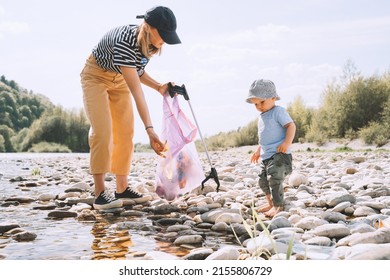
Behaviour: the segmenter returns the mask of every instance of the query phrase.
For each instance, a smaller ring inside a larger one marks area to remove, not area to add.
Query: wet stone
[[[185,236],[181,236],[177,238],[174,242],[174,245],[190,244],[194,244],[201,243],[203,241],[203,237],[200,235],[187,235]]]
[[[50,218],[60,218],[58,219],[64,218],[77,217],[77,213],[73,212],[67,211],[56,210],[49,213],[48,216]]]
[[[30,197],[10,197],[12,198],[8,198],[4,201],[16,201],[20,203],[30,203],[35,201],[36,200]]]
[[[37,205],[32,207],[32,209],[37,210],[52,210],[56,208],[58,206],[54,204],[48,204],[46,205]]]
[[[19,242],[26,242],[35,240],[37,236],[35,233],[31,232],[24,231],[16,234],[12,236],[13,239]]]
[[[176,218],[164,218],[160,219],[154,222],[157,222],[155,223],[162,226],[166,226],[178,224],[182,224],[184,222],[180,219]]]
[[[214,225],[210,223],[200,223],[195,226],[199,229],[212,229],[210,228]]]
[[[169,214],[173,212],[180,212],[180,208],[178,206],[170,204],[165,204],[157,206],[154,208],[154,212],[156,215],[160,215]]]
[[[2,234],[6,232],[15,228],[21,227],[17,224],[8,223],[4,222],[6,223],[1,223],[0,226],[0,234]]]
[[[211,250],[213,249],[207,248],[203,248],[199,249],[195,249],[193,250],[188,254],[181,258],[184,260],[204,260],[215,251]]]
[[[20,205],[20,202],[16,201],[14,201],[10,200],[12,201],[7,201],[2,203],[0,206],[3,207],[16,206]]]

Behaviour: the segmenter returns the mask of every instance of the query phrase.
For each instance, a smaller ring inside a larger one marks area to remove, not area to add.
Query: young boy
[[[246,101],[255,105],[256,109],[261,112],[259,118],[258,127],[259,141],[259,145],[257,149],[253,154],[251,158],[251,163],[258,163],[259,158],[261,158],[259,180],[259,185],[265,194],[267,203],[258,207],[256,211],[262,212],[269,217],[275,216],[278,212],[283,211],[284,203],[284,196],[283,183],[285,176],[292,172],[292,156],[289,148],[295,135],[296,127],[288,112],[282,107],[274,105],[276,100],[280,100],[273,81],[260,79],[253,82],[249,91],[249,95]]]

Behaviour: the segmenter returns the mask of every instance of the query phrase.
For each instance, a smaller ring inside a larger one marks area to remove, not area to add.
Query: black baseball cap
[[[145,15],[138,15],[137,18],[143,18],[148,24],[157,29],[159,34],[165,43],[170,44],[177,44],[182,43],[178,36],[176,32],[177,25],[175,16],[171,9],[161,6],[156,6],[146,11]]]

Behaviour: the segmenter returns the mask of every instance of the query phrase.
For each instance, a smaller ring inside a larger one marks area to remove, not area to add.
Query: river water
[[[37,202],[21,203],[17,206],[0,207],[0,224],[16,223],[23,229],[37,234],[37,238],[33,241],[25,242],[18,242],[7,236],[0,236],[0,258],[7,259],[41,260],[50,259],[106,259],[137,258],[142,257],[148,252],[154,252],[160,254],[159,258],[167,258],[185,255],[189,250],[173,246],[170,242],[159,241],[153,228],[152,220],[148,219],[148,213],[140,217],[121,217],[117,215],[98,215],[96,221],[79,221],[75,218],[55,219],[48,218],[48,210],[37,210],[33,209]],[[16,196],[34,198],[43,193],[59,193],[65,191],[72,182],[65,178],[70,173],[74,173],[72,180],[78,179],[83,181],[90,177],[87,172],[88,168],[88,154],[27,154],[20,153],[14,154],[2,153],[0,157],[0,205],[8,198]],[[46,182],[36,187],[19,187],[17,182],[9,181],[19,176],[31,180],[42,181]],[[148,154],[136,154],[134,158],[148,157]],[[125,229],[118,227],[121,222],[126,222],[127,226]]]

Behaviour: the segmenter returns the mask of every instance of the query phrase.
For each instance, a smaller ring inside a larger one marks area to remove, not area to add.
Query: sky
[[[390,70],[390,0],[356,0],[283,0],[268,1],[259,0],[225,1],[214,0],[159,1],[147,0],[138,1],[114,0],[110,2],[99,0],[70,0],[64,1],[42,0],[0,0],[0,75],[15,81],[22,87],[47,96],[53,103],[67,109],[83,109],[82,93],[79,75],[90,52],[108,30],[121,25],[142,23],[136,16],[157,5],[168,6],[175,13],[178,26],[177,31],[183,43],[179,45],[164,45],[162,55],[153,57],[145,69],[153,78],[162,83],[171,81],[180,85],[185,83],[201,132],[205,137],[243,127],[259,115],[254,106],[244,102],[253,81],[260,78],[273,80],[281,99],[277,104],[286,107],[299,96],[304,100],[306,106],[317,107],[321,105],[321,96],[327,84],[340,78],[347,61],[352,61],[357,70],[364,75],[379,75]],[[159,134],[162,124],[162,98],[155,90],[143,87],[155,129]],[[134,142],[148,143],[148,139],[137,112],[135,112],[136,120]],[[192,119],[192,114],[186,101],[181,99],[180,104],[184,112]]]

